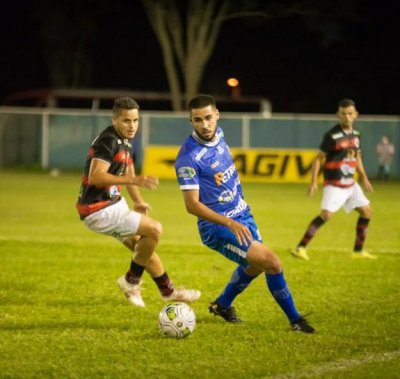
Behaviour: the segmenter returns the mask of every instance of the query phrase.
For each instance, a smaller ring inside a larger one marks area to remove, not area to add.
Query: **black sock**
[[[359,218],[356,227],[356,239],[354,247],[354,251],[358,252],[362,251],[363,247],[366,237],[368,229],[369,221],[371,220],[360,217]]]
[[[317,231],[325,222],[320,216],[317,216],[316,218],[312,220],[312,221],[308,227],[303,237],[298,246],[303,247],[307,246],[307,245],[314,236]]]
[[[139,284],[141,278],[145,269],[145,267],[138,264],[132,261],[131,260],[130,268],[128,272],[126,274],[126,279],[129,283],[134,284]]]
[[[168,296],[172,294],[174,290],[174,287],[172,282],[168,276],[168,275],[165,271],[160,277],[154,278],[153,276],[153,279],[156,284],[157,285],[162,296]]]

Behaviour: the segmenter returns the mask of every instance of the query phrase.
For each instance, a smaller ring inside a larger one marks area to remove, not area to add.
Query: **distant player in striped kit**
[[[310,197],[318,190],[318,175],[321,168],[323,169],[324,181],[323,195],[320,215],[312,220],[298,246],[291,251],[292,255],[305,260],[309,260],[306,247],[321,226],[331,219],[332,214],[342,208],[348,213],[354,210],[358,212],[359,216],[356,227],[356,237],[352,257],[357,258],[376,259],[376,257],[363,249],[372,212],[369,201],[364,194],[362,189],[353,177],[357,171],[366,190],[372,192],[373,188],[367,176],[362,162],[359,131],[354,129],[353,125],[358,116],[355,102],[349,98],[339,101],[337,115],[340,122],[324,135],[319,151],[313,162],[311,183],[308,190]]]
[[[193,127],[193,132],[186,140],[179,151],[175,164],[176,175],[182,192],[187,211],[197,217],[199,233],[204,244],[237,264],[230,281],[218,298],[209,304],[209,311],[233,323],[241,322],[232,304],[235,298],[259,275],[263,273],[269,290],[275,300],[287,316],[292,328],[296,332],[313,333],[314,329],[297,310],[283,274],[282,265],[277,255],[262,242],[261,237],[248,205],[244,199],[241,184],[228,146],[225,142],[222,129],[217,126],[219,115],[214,98],[207,95],[198,95],[189,102],[190,119]]]

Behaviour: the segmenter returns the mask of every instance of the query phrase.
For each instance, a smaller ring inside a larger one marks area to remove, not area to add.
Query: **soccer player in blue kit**
[[[283,274],[282,265],[277,255],[263,243],[259,231],[243,195],[241,184],[228,146],[225,142],[222,129],[218,127],[219,112],[214,98],[208,95],[198,95],[189,102],[190,119],[194,130],[183,144],[178,154],[175,164],[176,173],[187,211],[198,218],[198,228],[203,243],[238,264],[229,282],[218,298],[209,305],[210,312],[223,318],[229,322],[237,323],[241,321],[232,305],[235,298],[260,274],[264,272],[268,289],[288,318],[294,332],[314,333],[315,329],[298,312]]]

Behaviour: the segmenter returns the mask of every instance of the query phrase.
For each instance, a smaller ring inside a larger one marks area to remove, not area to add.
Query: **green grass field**
[[[197,233],[195,218],[185,213],[180,192],[175,182],[161,182],[158,191],[141,191],[153,208],[151,215],[163,223],[164,233],[158,251],[175,285],[197,288],[202,291],[202,298],[192,306],[197,316],[197,327],[193,335],[183,340],[162,338],[157,325],[158,314],[164,304],[149,276],[145,275],[143,298],[148,306],[144,309],[136,309],[126,301],[116,284],[116,279],[127,270],[130,258],[128,251],[114,240],[88,231],[79,220],[74,208],[81,174],[69,173],[56,177],[34,172],[0,171],[0,307],[0,378],[299,378],[400,378],[400,220],[400,183],[375,183],[375,192],[369,195],[374,212],[366,245],[366,249],[380,258],[376,261],[352,261],[349,254],[353,245],[357,215],[338,212],[329,223],[320,230],[308,249],[311,260],[306,262],[291,257],[288,250],[298,242],[310,220],[318,214],[321,192],[312,198],[305,197],[306,185],[244,184],[245,195],[252,208],[265,242],[277,252],[283,263],[286,277],[299,310],[304,313],[312,312],[308,318],[318,332],[314,335],[296,334],[290,331],[288,322],[268,292],[263,277],[258,278],[234,303],[245,324],[231,325],[208,313],[207,304],[219,294],[235,266],[217,253],[202,246]]]

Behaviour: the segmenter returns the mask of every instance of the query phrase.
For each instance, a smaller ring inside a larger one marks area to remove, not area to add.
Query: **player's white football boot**
[[[120,277],[117,281],[117,283],[121,289],[128,300],[134,305],[140,307],[145,307],[145,304],[142,298],[141,294],[141,290],[140,283],[138,284],[132,284],[127,281],[125,275]]]
[[[179,301],[187,303],[195,302],[196,301],[200,298],[201,294],[202,293],[198,290],[190,289],[174,288],[174,290],[172,294],[168,296],[162,296],[162,298],[165,302],[174,301]]]

